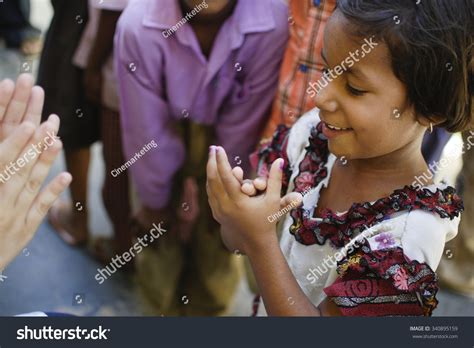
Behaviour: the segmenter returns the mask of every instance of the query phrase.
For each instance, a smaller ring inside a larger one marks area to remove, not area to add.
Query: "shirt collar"
[[[263,32],[274,29],[276,25],[273,15],[273,7],[270,0],[238,0],[234,12],[230,18],[232,27],[231,34],[233,48],[238,47],[243,40],[242,35],[250,33]],[[164,30],[169,29],[183,19],[183,15],[181,9],[177,0],[148,0],[148,8],[142,22],[142,26]],[[185,28],[181,28],[175,33],[182,42],[190,43],[189,37],[186,39],[186,30],[181,30]]]

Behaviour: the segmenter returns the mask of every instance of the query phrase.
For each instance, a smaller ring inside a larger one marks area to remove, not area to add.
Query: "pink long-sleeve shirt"
[[[244,169],[248,167],[248,156],[255,146],[263,126],[269,115],[269,110],[276,91],[279,70],[288,37],[288,14],[286,4],[281,0],[238,0],[232,16],[228,18],[219,31],[208,60],[202,53],[196,37],[189,23],[183,24],[183,15],[177,0],[140,0],[131,2],[119,20],[115,40],[115,65],[119,86],[122,129],[126,159],[130,159],[153,139],[159,146],[149,151],[129,167],[142,203],[151,209],[161,209],[169,203],[173,177],[183,164],[186,155],[183,141],[173,130],[173,124],[187,118],[196,123],[215,126],[215,144],[224,146],[231,160],[238,158]]]

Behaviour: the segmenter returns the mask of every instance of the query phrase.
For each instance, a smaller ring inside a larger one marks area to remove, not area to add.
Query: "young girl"
[[[248,254],[264,303],[256,301],[255,309],[258,314],[291,316],[334,316],[430,315],[437,304],[437,277],[435,271],[441,258],[445,242],[456,235],[463,205],[453,188],[431,182],[425,187],[415,186],[415,178],[429,170],[421,154],[422,138],[426,130],[438,126],[454,132],[468,128],[472,121],[474,84],[473,53],[474,4],[467,0],[436,0],[436,6],[429,2],[374,0],[339,0],[337,9],[327,25],[322,54],[326,63],[326,83],[316,96],[317,108],[302,117],[291,129],[281,126],[274,135],[272,143],[258,152],[260,174],[269,173],[268,179],[242,183],[242,172],[238,167],[232,170],[223,147],[211,147],[207,170],[208,177],[207,188],[213,215],[220,222],[223,241],[229,249]],[[280,201],[280,190],[294,196],[291,203],[288,195]],[[369,41],[374,42],[372,50],[360,48]],[[295,208],[294,200],[302,197],[302,205]],[[289,214],[277,224],[276,220],[288,210]],[[266,191],[253,197],[255,190]],[[277,231],[283,235],[278,243]]]

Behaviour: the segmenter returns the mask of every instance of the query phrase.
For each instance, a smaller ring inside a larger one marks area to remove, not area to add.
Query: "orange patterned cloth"
[[[321,50],[323,45],[324,29],[328,19],[336,7],[336,0],[290,0],[290,15],[289,19],[290,31],[290,37],[280,72],[278,92],[272,106],[272,113],[263,133],[263,138],[271,137],[279,124],[290,126],[303,114],[315,107],[314,101],[306,92],[309,83],[321,79],[323,63],[321,55]]]

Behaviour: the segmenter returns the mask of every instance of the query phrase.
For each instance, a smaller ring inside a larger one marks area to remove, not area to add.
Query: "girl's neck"
[[[351,174],[358,178],[358,182],[378,182],[400,187],[400,186],[409,185],[415,180],[415,177],[427,171],[428,167],[421,152],[421,147],[422,137],[420,139],[405,146],[391,153],[374,158],[364,159],[356,159],[348,161],[346,166]]]

